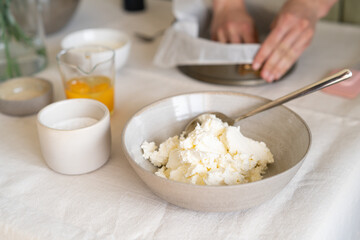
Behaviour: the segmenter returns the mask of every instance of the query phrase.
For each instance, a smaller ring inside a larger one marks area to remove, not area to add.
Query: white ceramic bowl
[[[115,51],[115,65],[117,70],[121,69],[125,64],[128,58],[131,46],[131,42],[129,36],[125,33],[121,31],[113,29],[100,28],[98,29],[87,29],[75,32],[68,35],[62,40],[61,45],[62,49],[66,49],[74,47],[82,46],[87,45],[98,45],[105,46],[111,48]]]
[[[143,158],[140,146],[145,140],[159,143],[172,136],[180,134],[190,119],[203,112],[219,111],[234,117],[270,100],[255,96],[232,92],[203,92],[186,94],[167,98],[156,102],[140,110],[127,123],[122,134],[122,147],[129,162],[139,176],[155,194],[169,202],[178,206],[194,210],[207,211],[231,211],[249,208],[258,205],[271,198],[283,188],[295,174],[301,165],[309,149],[311,142],[310,130],[304,121],[294,112],[283,106],[272,109],[241,121],[240,126],[243,134],[256,140],[265,142],[274,155],[275,163],[270,165],[268,170],[263,180],[245,184],[226,186],[204,186],[181,183],[159,177],[154,174],[156,168],[148,161]]]
[[[24,116],[34,114],[53,101],[53,88],[51,83],[47,80],[41,78],[29,77],[20,77],[18,78],[10,79],[0,84],[0,112],[4,113],[8,115],[17,116]]]

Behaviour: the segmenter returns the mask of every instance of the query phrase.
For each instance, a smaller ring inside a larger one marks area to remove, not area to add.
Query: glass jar
[[[113,113],[114,107],[114,99],[115,67],[114,62],[115,52],[111,49],[103,46],[93,45],[88,45],[86,46],[80,46],[62,50],[57,56],[57,63],[64,83],[65,93],[67,98],[89,98],[97,100],[106,105],[111,113]]]
[[[44,29],[41,14],[41,7],[40,0],[0,0],[0,81],[19,76],[30,75],[44,69],[47,63],[46,51],[44,41]]]

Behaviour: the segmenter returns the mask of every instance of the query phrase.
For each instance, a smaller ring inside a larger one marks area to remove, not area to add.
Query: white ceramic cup
[[[105,105],[98,101],[90,99],[68,99],[51,104],[41,110],[37,116],[37,121],[38,133],[42,154],[48,166],[55,171],[64,174],[74,175],[75,174],[81,174],[93,171],[105,164],[109,158],[111,149],[110,113],[108,109]]]

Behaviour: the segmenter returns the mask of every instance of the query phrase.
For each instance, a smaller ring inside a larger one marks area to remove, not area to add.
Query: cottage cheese
[[[143,157],[148,160],[155,166],[159,168],[155,173],[158,176],[182,182],[203,185],[229,185],[238,184],[256,181],[262,179],[262,175],[267,168],[267,164],[274,162],[273,156],[264,142],[259,142],[243,136],[240,131],[240,127],[229,126],[228,124],[223,122],[214,115],[209,114],[203,117],[200,124],[185,138],[184,135],[171,137],[157,147],[154,142],[144,142],[141,147],[143,151]]]

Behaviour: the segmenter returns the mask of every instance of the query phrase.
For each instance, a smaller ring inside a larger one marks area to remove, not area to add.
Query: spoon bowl
[[[145,33],[139,32],[135,32],[135,37],[143,41],[143,42],[147,42],[150,43],[157,39],[159,37],[164,34],[165,30],[166,29],[161,29],[163,30],[160,30],[152,35],[147,34]]]

